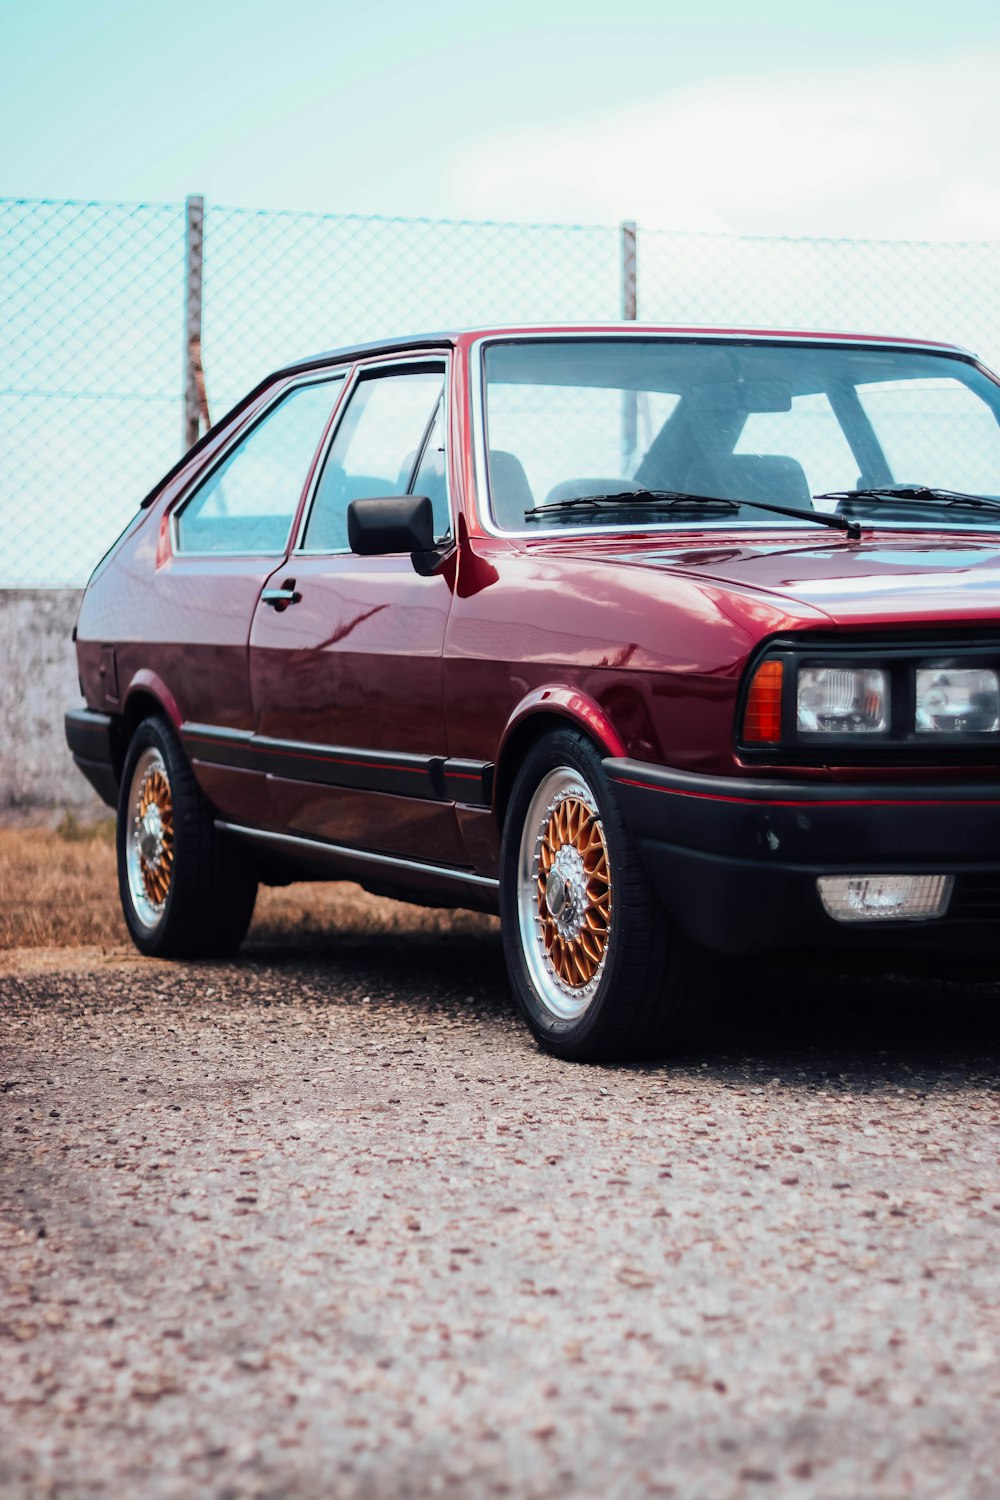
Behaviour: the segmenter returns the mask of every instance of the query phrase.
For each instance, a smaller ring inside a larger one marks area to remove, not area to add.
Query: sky
[[[343,213],[606,224],[634,218],[647,227],[762,235],[963,240],[1000,239],[1000,4],[995,0],[683,0],[635,0],[629,6],[589,0],[421,0],[0,0],[0,197],[173,201],[200,192],[213,203]]]

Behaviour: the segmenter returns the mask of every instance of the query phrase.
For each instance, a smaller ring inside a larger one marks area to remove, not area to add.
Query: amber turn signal
[[[757,669],[751,681],[744,714],[742,738],[744,742],[761,744],[778,742],[781,737],[781,702],[783,675],[783,663],[779,660],[765,660]]]

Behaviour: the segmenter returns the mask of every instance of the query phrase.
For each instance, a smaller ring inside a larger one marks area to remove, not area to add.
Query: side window
[[[324,464],[303,539],[305,550],[323,552],[348,550],[346,508],[353,499],[406,494],[430,424],[443,394],[443,369],[422,369],[399,373],[363,377],[356,386],[335,435]]]
[[[179,552],[282,553],[306,476],[343,377],[301,386],[286,393],[214,470],[183,507],[177,518],[177,544]]]

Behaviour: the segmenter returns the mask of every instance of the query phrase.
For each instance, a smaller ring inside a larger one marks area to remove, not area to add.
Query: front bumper
[[[604,762],[617,802],[665,908],[680,930],[699,943],[731,954],[802,945],[851,946],[1000,947],[1000,784],[880,784],[780,783],[752,778],[725,778],[674,771],[626,759],[609,758]],[[816,885],[818,875],[953,874],[956,882],[946,914],[924,921],[837,922],[824,911]]]

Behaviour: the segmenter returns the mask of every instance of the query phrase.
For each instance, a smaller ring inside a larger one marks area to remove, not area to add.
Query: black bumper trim
[[[64,717],[65,735],[71,753],[78,768],[106,804],[115,808],[118,798],[118,784],[113,743],[114,721],[111,715],[87,709],[75,709],[66,712]]]
[[[741,805],[764,803],[775,806],[789,805],[799,807],[839,805],[846,806],[935,806],[944,804],[967,803],[1000,807],[1000,773],[995,781],[968,784],[946,783],[884,783],[784,782],[752,777],[724,777],[681,771],[623,758],[606,758],[603,763],[605,771],[615,782],[682,797]]]
[[[955,860],[965,864],[1000,859],[1000,781],[974,784],[883,783],[869,784],[768,782],[758,778],[715,777],[666,769],[612,757],[604,762],[625,820],[637,837],[643,836],[695,850],[773,863],[857,865],[859,869],[885,867],[886,862]]]
[[[681,929],[699,942],[734,953],[801,944],[890,946],[926,942],[946,947],[971,930],[971,912],[963,897],[963,880],[1000,875],[1000,784],[980,782],[972,785],[922,783],[835,784],[767,782],[759,778],[709,777],[613,758],[604,761],[618,804],[666,910]],[[825,914],[815,885],[818,875],[863,875],[867,873],[955,874],[956,891],[946,916],[923,922],[842,924]],[[979,940],[1000,948],[1000,923],[984,914],[979,923]]]

